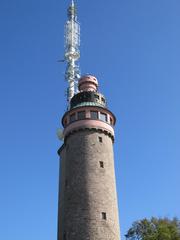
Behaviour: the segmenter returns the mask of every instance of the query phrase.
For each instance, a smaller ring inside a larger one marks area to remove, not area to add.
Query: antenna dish
[[[57,129],[57,136],[60,141],[63,141],[64,139],[63,129]]]

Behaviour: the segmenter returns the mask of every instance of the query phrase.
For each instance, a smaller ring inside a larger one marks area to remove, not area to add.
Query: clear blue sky
[[[101,92],[105,94],[108,100],[110,109],[117,115],[115,157],[121,228],[122,237],[133,221],[145,217],[157,216],[180,217],[180,45],[180,0],[113,0],[109,1],[95,0],[79,0],[78,5],[82,36],[81,49],[82,53],[81,64],[82,73],[91,73],[96,75],[101,85]],[[0,0],[0,80],[1,84],[0,103],[1,115],[0,134],[0,158],[1,162],[0,185],[1,192],[0,203],[0,218],[1,224],[0,239],[7,240],[56,240],[58,185],[58,157],[56,151],[61,144],[56,137],[56,130],[60,125],[60,119],[64,112],[66,103],[64,94],[66,85],[63,76],[65,65],[56,62],[63,57],[64,45],[63,33],[68,1],[58,0]]]

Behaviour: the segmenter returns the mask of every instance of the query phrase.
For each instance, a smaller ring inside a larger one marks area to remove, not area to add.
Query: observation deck
[[[107,103],[105,98],[102,94],[98,92],[98,81],[94,76],[88,75],[82,77],[79,81],[78,87],[80,92],[74,96],[71,100],[70,105],[70,110],[65,113],[62,119],[62,124],[64,128],[64,138],[66,139],[67,136],[73,132],[85,129],[100,131],[102,131],[110,136],[114,142],[114,127],[116,119],[113,113],[107,109]]]

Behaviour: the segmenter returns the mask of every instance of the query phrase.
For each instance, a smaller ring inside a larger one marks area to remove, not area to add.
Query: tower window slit
[[[102,143],[103,141],[102,137],[99,137],[99,142]]]
[[[68,185],[68,182],[66,178],[65,183],[65,187],[69,186]]]
[[[106,212],[102,212],[102,219],[104,220],[108,219],[107,218]]]
[[[63,236],[63,240],[67,240],[66,235],[66,233],[64,233]]]
[[[102,161],[99,162],[101,168],[104,168],[104,162]]]
[[[67,119],[64,120],[64,125],[67,126]]]
[[[110,125],[113,125],[113,121],[111,117],[110,118]]]

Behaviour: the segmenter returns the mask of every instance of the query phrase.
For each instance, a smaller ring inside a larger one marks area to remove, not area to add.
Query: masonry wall
[[[59,222],[58,230],[59,228],[58,240],[120,240],[117,202],[115,178],[114,167],[113,146],[112,139],[104,133],[86,129],[86,130],[79,131],[67,137],[66,143],[61,153],[61,178],[60,183]]]
[[[60,168],[59,188],[58,208],[58,231],[57,235],[58,240],[63,240],[64,224],[64,213],[65,207],[64,203],[65,197],[65,175],[66,167],[65,169],[66,157],[66,149],[64,144],[61,148]]]

